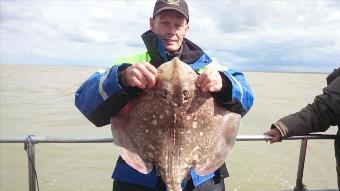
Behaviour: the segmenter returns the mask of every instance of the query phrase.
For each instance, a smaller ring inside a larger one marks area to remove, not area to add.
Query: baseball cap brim
[[[155,12],[154,16],[155,16],[161,12],[167,10],[173,10],[178,12],[182,14],[187,20],[188,22],[189,20],[188,14],[187,16],[186,13],[180,9],[178,9],[174,7],[164,7],[162,8],[161,8]]]

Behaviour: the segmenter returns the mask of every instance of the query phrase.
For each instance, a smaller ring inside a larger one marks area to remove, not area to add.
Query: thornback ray
[[[192,168],[199,175],[206,175],[218,169],[224,162],[230,154],[235,143],[237,133],[240,121],[240,115],[229,111],[222,107],[220,104],[216,103],[210,93],[205,93],[199,90],[195,84],[198,74],[188,65],[182,62],[177,58],[174,59],[161,65],[157,68],[158,74],[156,83],[153,88],[143,90],[139,96],[134,99],[121,110],[119,114],[111,118],[111,128],[114,142],[117,146],[120,154],[125,161],[133,168],[142,173],[148,174],[155,165],[158,173],[166,184],[169,191],[181,191],[181,183],[188,175],[189,169]]]

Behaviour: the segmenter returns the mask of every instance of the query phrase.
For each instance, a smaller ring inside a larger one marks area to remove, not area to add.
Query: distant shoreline
[[[72,67],[91,68],[105,68],[103,69],[110,67],[107,65],[99,65],[95,66],[83,65],[78,65],[70,64],[72,65],[60,64],[6,64],[0,63],[0,66],[3,65],[23,66],[43,66],[58,67],[62,66],[63,67]],[[327,74],[331,73],[331,71],[327,72],[323,72],[307,71],[304,72],[300,71],[286,71],[268,70],[262,70],[264,71],[258,70],[253,70],[255,71],[249,70],[239,70],[246,73],[248,72],[257,73],[288,73],[307,74]]]
[[[305,71],[307,72],[295,71],[268,71],[270,70],[266,71],[255,71],[243,70],[245,71],[241,71],[247,73],[247,72],[256,73],[290,73],[305,74],[327,74],[331,73],[331,71],[329,72],[313,72]]]

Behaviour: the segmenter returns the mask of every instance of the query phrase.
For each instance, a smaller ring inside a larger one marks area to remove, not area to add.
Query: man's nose
[[[176,34],[177,29],[176,28],[174,25],[169,25],[167,32],[168,35],[172,35]]]

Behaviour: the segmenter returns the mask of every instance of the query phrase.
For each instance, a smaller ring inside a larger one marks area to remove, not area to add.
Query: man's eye
[[[189,91],[188,90],[184,90],[182,91],[182,95],[184,99],[185,100],[191,99],[190,98],[191,96]]]
[[[163,99],[167,99],[168,95],[168,92],[166,90],[162,90],[161,95],[161,96]]]

